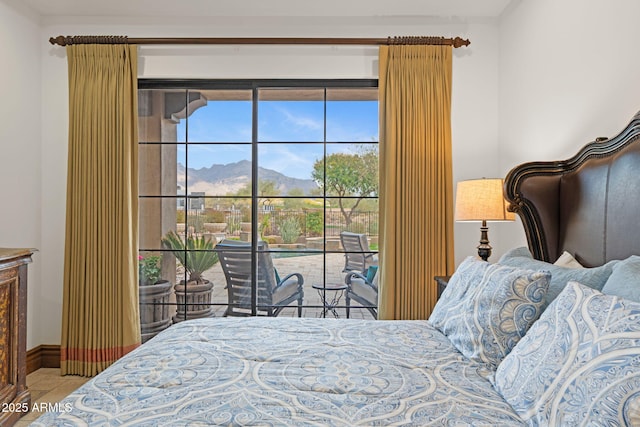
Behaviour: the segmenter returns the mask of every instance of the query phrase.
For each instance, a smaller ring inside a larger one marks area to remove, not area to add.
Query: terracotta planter
[[[169,313],[169,302],[171,294],[171,282],[164,280],[152,285],[139,285],[139,297],[141,336],[143,343],[171,325],[171,317]]]
[[[175,316],[173,316],[173,322],[176,323],[186,320],[209,317],[214,317],[213,305],[211,305],[212,299],[213,283],[209,281],[205,281],[202,285],[195,282],[189,282],[185,287],[184,280],[181,283],[174,286],[175,296],[176,294],[177,311]]]

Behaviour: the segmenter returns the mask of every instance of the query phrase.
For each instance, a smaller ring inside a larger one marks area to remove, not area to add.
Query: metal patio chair
[[[292,303],[297,302],[298,308],[298,317],[302,317],[303,291],[303,276],[296,272],[279,279],[276,271],[266,242],[260,241],[257,245],[257,296],[256,307],[258,314],[265,314],[269,316],[277,316],[284,308]],[[216,245],[216,249],[227,282],[228,306],[224,316],[247,316],[251,314],[252,306],[251,283],[251,243],[226,239]]]
[[[366,308],[376,320],[377,318],[378,284],[378,266],[371,266],[365,275],[358,272],[348,272],[345,278],[345,283],[348,287],[345,293],[346,313],[348,319],[350,316],[351,300],[354,300]]]
[[[376,254],[370,251],[366,234],[356,233],[345,231],[340,232],[340,238],[342,246],[345,252],[345,265],[342,272],[348,272],[355,271],[365,275],[368,267],[378,264],[378,258]]]

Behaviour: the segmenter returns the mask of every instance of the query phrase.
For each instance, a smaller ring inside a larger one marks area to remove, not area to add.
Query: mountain
[[[251,162],[246,160],[223,165],[219,164],[214,164],[207,168],[194,169],[188,168],[189,184],[189,192],[204,192],[211,195],[225,195],[236,192],[247,185],[250,181],[251,173]],[[273,181],[279,195],[286,195],[291,190],[297,188],[302,190],[308,196],[313,190],[318,188],[315,182],[310,179],[301,179],[289,177],[276,171],[259,167],[258,174],[260,181]],[[178,162],[177,173],[178,186],[185,187],[185,166]]]

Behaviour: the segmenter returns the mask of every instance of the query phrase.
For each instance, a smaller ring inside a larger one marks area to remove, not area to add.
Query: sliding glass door
[[[141,312],[169,312],[172,322],[195,317],[220,316],[227,314],[274,315],[274,307],[285,294],[285,287],[276,288],[289,274],[296,273],[302,277],[303,317],[345,315],[345,297],[343,288],[348,255],[341,242],[341,231],[363,235],[372,259],[377,251],[378,215],[378,122],[377,83],[369,80],[327,81],[169,81],[141,80],[139,89],[140,219],[141,277],[146,277],[156,260],[159,277],[175,285],[166,300],[149,302]],[[218,242],[237,242],[233,252],[239,257],[249,252],[245,281],[251,285],[237,295],[231,293],[230,273],[224,264]],[[368,317],[370,312],[353,301],[350,317]],[[277,315],[298,316],[298,298]],[[261,288],[275,285],[277,295],[265,296]],[[264,262],[273,266],[273,273],[263,270]]]

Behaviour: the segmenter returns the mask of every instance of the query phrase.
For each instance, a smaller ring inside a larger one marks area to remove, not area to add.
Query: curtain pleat
[[[433,276],[451,274],[454,268],[451,126],[450,120],[451,100],[452,46],[394,45],[380,47],[379,58],[380,156],[380,264],[379,319],[427,319],[438,297]]]
[[[61,350],[61,370],[63,375],[72,374],[87,376],[95,375],[140,344],[140,328],[138,308],[137,267],[138,239],[138,156],[137,133],[137,48],[132,45],[73,45],[67,47],[69,82],[69,139],[63,312]]]

